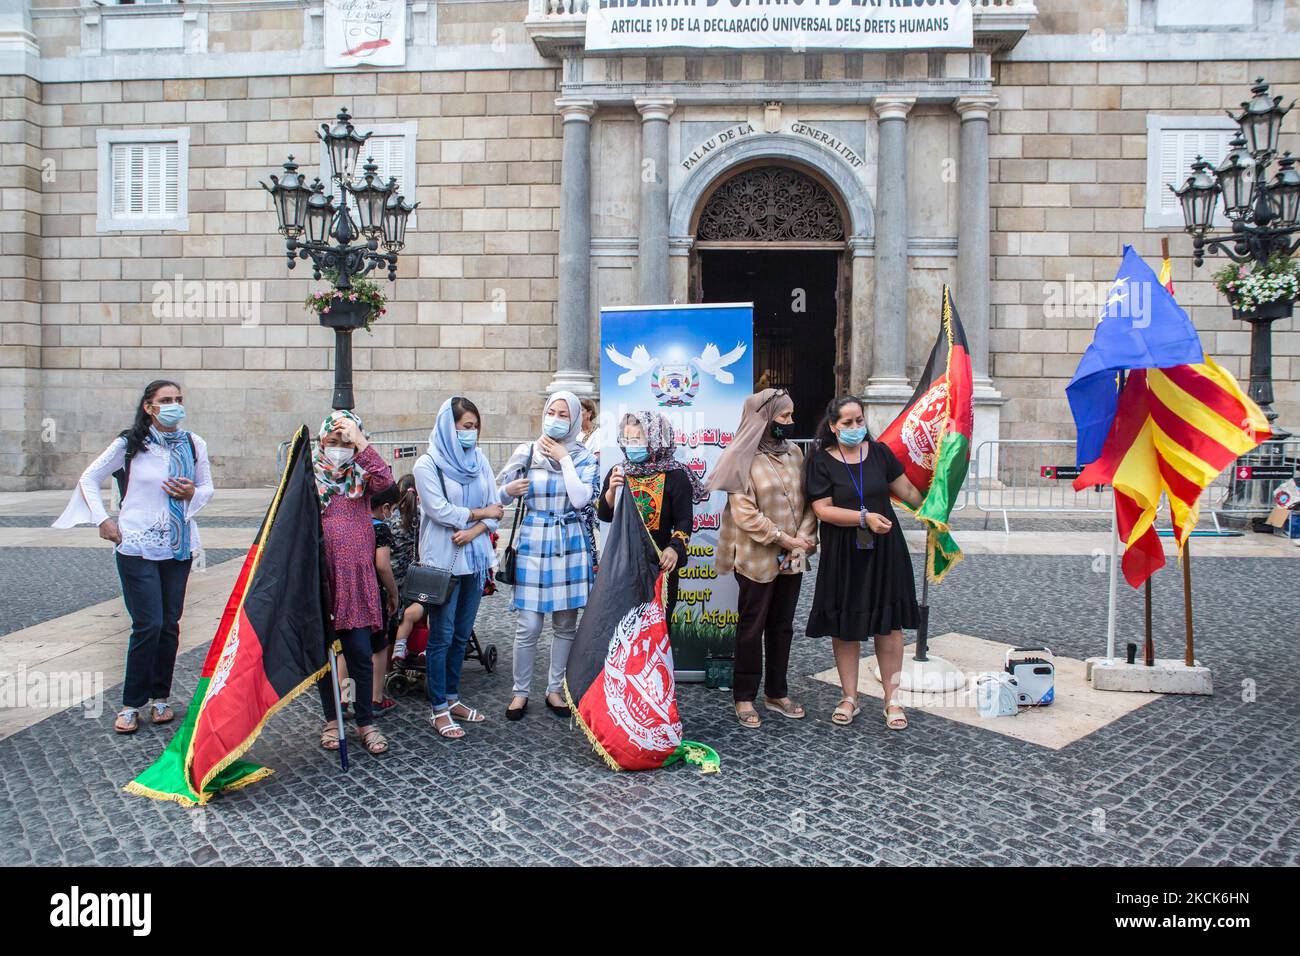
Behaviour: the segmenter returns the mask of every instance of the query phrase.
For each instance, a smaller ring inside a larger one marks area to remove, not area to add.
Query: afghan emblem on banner
[[[656,367],[650,375],[651,390],[660,406],[675,407],[690,407],[700,386],[700,374],[693,364],[663,364]]]
[[[908,410],[901,427],[900,436],[912,461],[925,471],[932,472],[941,437],[940,431],[946,421],[948,390],[947,379],[941,379],[917,402]]]

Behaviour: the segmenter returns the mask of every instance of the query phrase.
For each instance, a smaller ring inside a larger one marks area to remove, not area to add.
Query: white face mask
[[[326,458],[336,467],[340,467],[352,461],[355,453],[355,449],[348,447],[328,447],[324,450]]]

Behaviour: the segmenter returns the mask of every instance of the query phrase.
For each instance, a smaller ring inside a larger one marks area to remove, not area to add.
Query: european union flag
[[[1129,245],[1125,246],[1121,264],[1109,293],[1093,337],[1066,391],[1077,432],[1076,462],[1080,467],[1097,459],[1118,408],[1118,370],[1170,367],[1204,362],[1203,350],[1194,325],[1153,271]]]

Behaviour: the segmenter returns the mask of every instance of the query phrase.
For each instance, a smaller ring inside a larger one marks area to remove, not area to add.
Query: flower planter
[[[370,312],[370,307],[365,303],[342,300],[335,300],[329,311],[317,314],[322,326],[339,330],[353,330],[364,327]]]
[[[1252,311],[1246,311],[1232,310],[1234,318],[1242,321],[1253,322],[1270,321],[1292,317],[1294,302],[1290,300],[1277,300],[1272,302],[1262,304]]]

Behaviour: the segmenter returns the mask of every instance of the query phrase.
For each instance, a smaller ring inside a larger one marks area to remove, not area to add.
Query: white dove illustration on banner
[[[619,386],[628,386],[643,376],[648,375],[650,388],[660,406],[680,407],[691,405],[699,386],[701,373],[710,375],[721,384],[728,385],[734,383],[734,375],[725,369],[741,359],[747,350],[747,346],[740,342],[729,352],[722,354],[716,344],[709,342],[700,354],[685,363],[665,363],[652,356],[642,343],[635,346],[630,357],[621,353],[612,345],[607,346],[605,352],[612,363],[626,370],[617,379]]]

